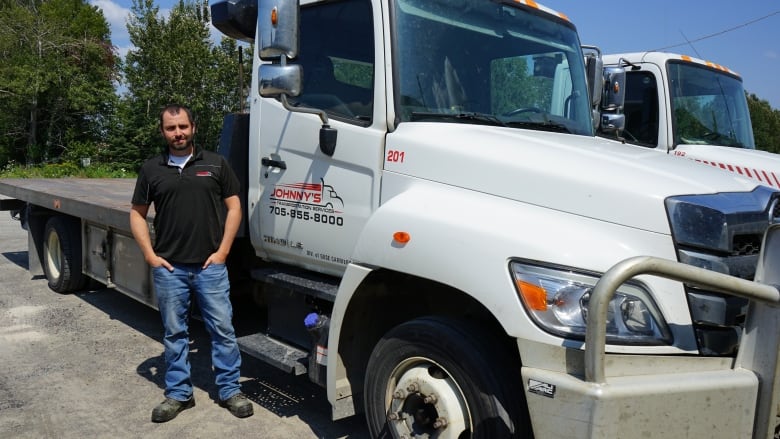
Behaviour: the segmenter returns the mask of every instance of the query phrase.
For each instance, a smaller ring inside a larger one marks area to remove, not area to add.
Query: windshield
[[[671,106],[673,113],[674,139],[675,144],[709,144],[754,149],[755,147],[748,107],[741,80],[736,77],[706,67],[688,63],[668,63],[668,71],[670,82]]]
[[[510,0],[505,3],[485,0],[397,0],[395,4],[393,19],[396,113],[400,122],[419,121],[433,121],[445,123],[472,123],[592,135],[592,126],[582,53],[576,31],[569,23],[533,9],[520,6]]]

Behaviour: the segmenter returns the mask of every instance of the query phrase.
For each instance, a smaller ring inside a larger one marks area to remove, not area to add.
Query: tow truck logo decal
[[[333,187],[325,183],[324,179],[320,179],[320,184],[303,182],[299,183],[275,185],[269,197],[270,201],[270,214],[282,217],[287,217],[293,220],[311,221],[322,224],[341,227],[345,224],[343,214],[344,202]]]
[[[339,196],[332,186],[325,184],[324,179],[320,179],[321,183],[300,183],[276,185],[270,197],[272,202],[295,202],[302,205],[319,206],[325,208],[336,209],[340,209],[344,207],[343,199]],[[336,214],[342,211],[334,210]]]

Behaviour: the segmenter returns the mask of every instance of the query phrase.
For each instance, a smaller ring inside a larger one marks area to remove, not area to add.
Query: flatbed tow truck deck
[[[82,178],[36,178],[32,179],[0,179],[0,192],[11,199],[0,200],[0,210],[19,210],[22,227],[28,230],[29,270],[33,275],[45,274],[49,280],[49,286],[57,292],[68,292],[80,289],[89,277],[118,290],[152,307],[157,307],[148,267],[130,231],[129,214],[135,179],[129,178],[90,179]],[[154,217],[151,211],[149,222]]]
[[[122,178],[94,179],[78,178],[37,178],[35,179],[0,179],[0,192],[17,200],[25,200],[31,204],[48,208],[61,213],[82,218],[86,220],[98,223],[124,231],[130,232],[129,219],[129,210],[131,206],[131,199],[136,179]],[[11,200],[2,200],[1,202],[11,203]]]

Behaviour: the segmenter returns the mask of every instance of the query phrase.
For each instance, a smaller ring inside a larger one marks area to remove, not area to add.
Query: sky
[[[542,4],[565,14],[577,27],[582,44],[598,46],[604,54],[662,49],[666,51],[688,55],[725,66],[741,75],[746,91],[768,101],[773,108],[780,111],[780,0],[744,0],[737,2],[730,0],[665,0],[616,2],[612,0],[537,0]],[[131,47],[125,26],[133,0],[87,0],[102,10],[111,28],[112,41],[123,57]],[[154,0],[162,14],[166,14],[180,0]]]

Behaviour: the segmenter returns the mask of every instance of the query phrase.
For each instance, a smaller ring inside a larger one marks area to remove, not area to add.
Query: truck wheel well
[[[362,392],[366,368],[370,354],[380,338],[396,325],[424,316],[445,316],[462,319],[477,323],[488,332],[494,335],[500,346],[515,363],[520,383],[520,360],[516,344],[513,338],[509,337],[498,322],[484,306],[465,292],[434,281],[387,270],[377,270],[366,279],[353,296],[341,327],[339,342],[339,354],[346,370],[347,378],[350,384],[356,412],[363,412]]]

